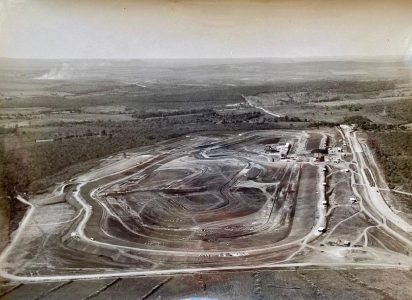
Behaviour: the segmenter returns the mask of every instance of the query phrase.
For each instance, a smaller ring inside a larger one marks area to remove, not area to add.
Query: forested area
[[[392,189],[396,186],[402,186],[402,189],[412,192],[412,131],[388,131],[386,132],[380,132],[370,133],[368,142],[370,147],[373,149],[379,161],[385,172],[386,178]]]

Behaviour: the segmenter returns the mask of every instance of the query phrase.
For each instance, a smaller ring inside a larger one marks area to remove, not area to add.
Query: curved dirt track
[[[15,280],[38,281],[137,275],[185,273],[215,270],[239,270],[264,267],[321,265],[328,266],[410,267],[411,225],[392,212],[378,192],[368,184],[365,172],[368,167],[361,145],[348,126],[341,129],[322,131],[262,131],[215,135],[195,135],[160,144],[148,150],[110,158],[94,169],[57,187],[53,193],[33,198],[29,202],[20,197],[30,207],[11,243],[1,255],[1,276]],[[341,144],[345,140],[349,146],[341,153],[326,156],[326,162],[315,162],[311,153],[314,147],[322,148],[327,141],[337,146]],[[281,150],[287,142],[291,146],[286,159],[282,159],[277,150],[270,154],[264,148],[270,145]],[[323,226],[326,232],[319,232]]]

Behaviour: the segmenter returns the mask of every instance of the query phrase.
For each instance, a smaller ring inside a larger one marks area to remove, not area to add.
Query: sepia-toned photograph
[[[177,300],[308,299],[412,299],[412,1],[404,0],[0,0],[0,300],[46,300],[173,299]]]

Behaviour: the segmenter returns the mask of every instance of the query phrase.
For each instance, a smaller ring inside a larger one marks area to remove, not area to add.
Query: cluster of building
[[[291,144],[289,143],[287,143],[283,145],[266,145],[264,149],[265,153],[266,154],[272,156],[280,156],[281,159],[286,159],[288,156],[289,150],[290,152]],[[274,157],[272,157],[272,161],[274,161]]]
[[[345,150],[347,146],[346,142],[342,144],[342,147],[336,146],[338,147],[334,147],[328,146],[328,139],[325,139],[325,140],[322,144],[319,149],[316,149],[312,150],[313,160],[316,162],[323,162],[325,161],[325,157],[326,155],[330,155],[330,161],[334,161],[332,162],[337,163],[341,162],[339,156],[336,155],[342,153],[342,156],[345,156]]]

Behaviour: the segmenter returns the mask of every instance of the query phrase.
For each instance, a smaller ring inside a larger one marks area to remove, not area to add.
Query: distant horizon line
[[[383,60],[411,60],[412,58],[407,55],[390,55],[368,56],[363,56],[323,56],[301,57],[201,57],[197,58],[193,57],[181,58],[177,57],[149,58],[150,57],[120,58],[99,57],[69,58],[71,57],[62,58],[36,58],[14,57],[8,57],[0,56],[0,60],[26,60],[49,61],[62,61],[67,60],[74,61],[89,60],[112,61],[131,61],[135,60],[146,61],[193,61],[231,60],[252,60],[259,61],[257,60],[267,61],[271,60],[276,61],[295,62],[340,61],[353,61],[364,60],[368,61]]]

